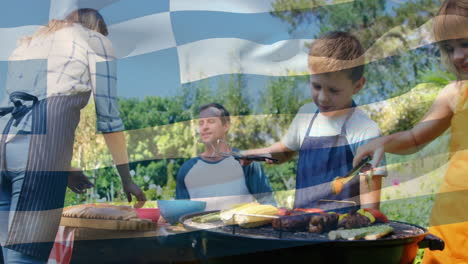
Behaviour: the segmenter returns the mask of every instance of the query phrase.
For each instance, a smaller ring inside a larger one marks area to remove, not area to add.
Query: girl
[[[444,251],[432,251],[426,250],[423,263],[468,263],[468,211],[465,204],[468,199],[468,130],[468,83],[464,80],[468,80],[468,0],[446,0],[443,4],[433,22],[435,40],[438,41],[442,57],[448,69],[457,75],[458,81],[450,84],[441,91],[428,112],[419,123],[409,130],[378,138],[359,148],[354,160],[354,164],[358,163],[364,156],[372,155],[375,163],[379,161],[385,152],[400,154],[413,153],[442,134],[446,129],[451,128],[450,154],[449,165],[442,185],[435,201],[430,220],[430,232],[443,239],[446,244]]]

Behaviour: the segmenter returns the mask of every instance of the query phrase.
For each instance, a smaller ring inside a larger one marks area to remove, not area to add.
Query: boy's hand
[[[239,154],[239,159],[238,159],[241,165],[242,166],[246,166],[250,165],[253,161],[254,160],[244,159],[241,157],[245,157],[249,155],[249,151],[247,150],[243,151],[240,151]]]
[[[267,153],[261,156],[266,157],[265,162],[268,164],[277,164],[278,162],[278,160],[274,159],[271,154],[272,153]]]
[[[244,159],[240,158],[242,159],[239,159],[239,161],[241,165],[242,166],[246,166],[250,165],[253,161],[252,160],[248,160]]]
[[[263,161],[268,164],[273,164],[278,163],[278,160],[274,159],[270,153],[267,153],[259,155],[245,155],[245,154],[241,152],[240,156],[238,158],[242,166],[246,166],[250,164],[254,161]]]

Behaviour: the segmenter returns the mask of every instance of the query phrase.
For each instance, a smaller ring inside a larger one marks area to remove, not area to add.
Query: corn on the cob
[[[220,215],[220,219],[226,224],[235,224],[233,217],[234,214],[240,210],[241,210],[244,208],[250,207],[255,205],[259,205],[259,203],[255,202],[251,202],[253,203],[244,203],[237,205],[234,206],[230,209],[221,211]]]
[[[199,216],[192,218],[192,221],[195,222],[203,223],[219,221],[220,219],[220,212],[215,212],[208,214]]]
[[[222,212],[220,215],[221,220],[226,224],[237,224],[243,227],[255,227],[270,223],[271,223],[274,218],[270,216],[278,216],[278,209],[271,205],[263,205],[256,203],[250,203]]]
[[[234,216],[236,223],[242,227],[250,228],[259,226],[271,223],[274,218],[268,216],[278,216],[278,209],[271,205],[258,205],[245,208],[240,212]],[[264,215],[266,217],[260,217]]]

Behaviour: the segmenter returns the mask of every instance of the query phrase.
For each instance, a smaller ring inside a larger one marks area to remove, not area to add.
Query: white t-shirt
[[[357,107],[356,106],[353,112],[345,124],[346,138],[354,156],[358,148],[372,139],[380,136],[381,132],[377,124],[369,118],[365,112]],[[314,116],[317,110],[317,106],[312,102],[301,107],[292,122],[286,134],[282,139],[282,143],[291,150],[299,151],[307,132],[308,127]],[[308,136],[312,136],[316,137],[323,136],[332,136],[340,134],[342,127],[346,120],[347,115],[336,116],[328,117],[318,113],[311,128]],[[385,160],[382,158],[379,168],[373,173],[377,175],[386,175]]]

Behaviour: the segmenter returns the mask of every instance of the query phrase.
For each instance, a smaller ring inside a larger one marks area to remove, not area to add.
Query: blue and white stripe
[[[307,73],[307,48],[304,43],[311,42],[317,33],[313,24],[310,28],[291,32],[287,24],[271,14],[275,0],[219,0],[215,1],[205,0],[163,0],[119,1],[115,0],[87,1],[70,0],[66,1],[52,0],[50,7],[50,18],[58,18],[78,7],[91,7],[100,9],[109,24],[109,36],[115,48],[117,57],[121,59],[166,52],[172,48],[175,52],[174,56],[152,62],[153,68],[159,68],[158,64],[178,64],[178,79],[172,83],[180,85],[206,78],[231,73],[256,74],[274,76],[283,76]],[[389,52],[383,54],[372,51],[382,47],[388,39],[383,36],[368,52],[372,60],[377,60],[431,43],[433,40],[415,41],[420,37],[428,34],[414,35],[427,28],[427,24],[417,29],[406,28],[402,26],[401,31],[405,33],[409,46],[396,43]],[[26,25],[21,27],[7,28],[0,28],[0,32],[3,42],[0,52],[0,59],[5,61],[15,45],[19,35],[29,35],[38,25]],[[353,2],[352,1],[327,1],[327,5]],[[265,64],[271,65],[264,70]],[[162,74],[170,77],[174,74]],[[149,95],[155,95],[150,90]]]

